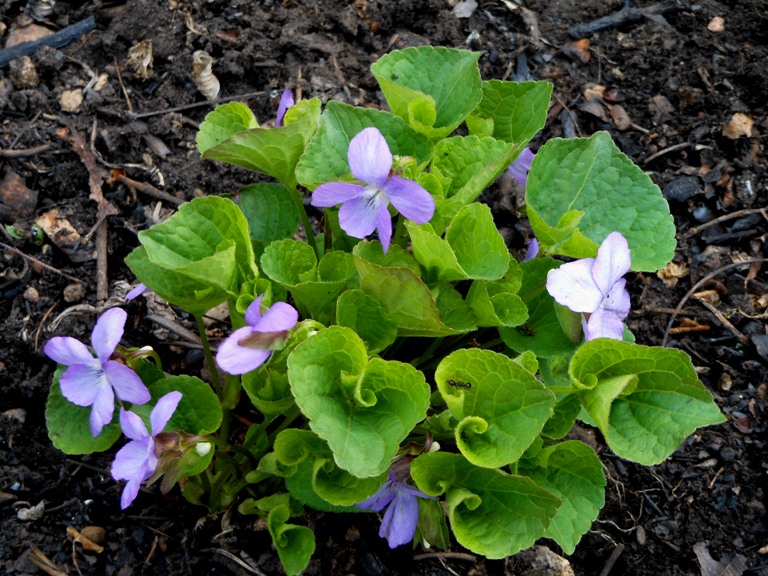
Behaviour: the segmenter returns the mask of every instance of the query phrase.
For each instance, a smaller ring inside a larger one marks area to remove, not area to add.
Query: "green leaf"
[[[499,559],[516,553],[533,545],[535,541],[542,537],[560,504],[558,498],[526,477],[506,474],[499,470],[476,467],[459,455],[438,452],[420,456],[411,463],[411,475],[418,488],[434,497],[445,493],[449,519],[454,534],[459,543],[474,552],[492,559]]]
[[[467,273],[462,269],[450,245],[436,233],[430,224],[418,225],[409,220],[405,220],[405,225],[411,239],[413,254],[425,270],[427,278],[433,281],[443,281],[448,282],[468,279]]]
[[[152,404],[171,391],[178,391],[182,393],[182,398],[167,425],[165,430],[181,430],[196,435],[205,435],[215,433],[219,428],[223,417],[221,404],[210,386],[198,378],[190,376],[167,376],[151,385],[149,389],[152,396]],[[137,407],[133,410],[138,414],[144,416],[143,411]],[[146,414],[148,422],[149,411],[147,409]]]
[[[352,181],[347,157],[349,141],[366,127],[377,127],[386,140],[393,157],[413,157],[421,166],[426,165],[432,155],[432,146],[428,139],[415,131],[402,120],[384,111],[354,107],[334,101],[329,101],[322,115],[319,129],[308,145],[305,153],[296,169],[296,177],[301,184],[312,190],[322,183],[337,181]]]
[[[55,372],[45,409],[45,415],[48,435],[55,447],[66,454],[75,455],[104,451],[110,448],[121,435],[121,429],[114,414],[112,423],[104,427],[99,435],[94,438],[91,434],[89,422],[92,407],[86,407],[78,406],[70,402],[62,395],[59,383],[60,377],[67,368],[61,365]]]
[[[377,301],[360,290],[348,290],[338,298],[336,312],[336,320],[338,325],[345,326],[352,329],[362,338],[370,354],[377,353],[393,343],[397,335],[397,327]]]
[[[320,100],[312,99],[295,104],[304,114],[301,120],[276,128],[267,129],[257,128],[240,131],[211,147],[204,150],[202,154],[204,159],[217,160],[272,176],[291,189],[296,188],[296,166],[308,143],[317,129],[320,112]]]
[[[334,464],[333,454],[325,441],[309,430],[288,429],[283,431],[277,436],[274,446],[276,457],[281,464],[289,469],[286,480],[286,486],[297,500],[318,510],[339,512],[344,511],[361,511],[353,505],[363,501],[376,492],[386,478],[386,473],[378,477],[366,478],[357,478]]]
[[[581,537],[589,530],[604,504],[606,481],[599,458],[590,447],[580,441],[567,441],[543,449],[537,455],[534,468],[521,467],[520,473],[527,475],[535,482],[559,498],[562,503],[547,529],[545,536],[554,539],[567,554],[572,554]]]
[[[674,223],[667,203],[659,189],[644,172],[616,147],[608,133],[599,132],[589,138],[551,139],[536,153],[527,182],[526,193],[527,206],[534,232],[541,242],[545,232],[540,222],[554,228],[568,212],[575,210],[585,212],[579,224],[579,230],[593,245],[575,242],[569,247],[562,246],[553,252],[542,241],[542,246],[547,254],[557,253],[575,257],[595,256],[597,247],[611,231],[619,231],[625,236],[632,251],[632,270],[654,271],[666,265],[673,257],[676,244]]]
[[[196,139],[199,152],[203,154],[209,149],[237,133],[258,127],[258,123],[252,112],[245,104],[238,102],[231,102],[219,106],[211,112],[207,114],[204,121],[200,126]]]
[[[453,219],[446,232],[446,239],[453,250],[460,265],[466,272],[468,277],[473,279],[496,280],[502,278],[507,271],[510,258],[506,245],[495,224],[489,207],[484,204],[474,203],[463,207]]]
[[[435,379],[439,390],[453,416],[459,421],[455,434],[458,448],[469,461],[478,466],[493,468],[516,462],[539,434],[553,411],[555,397],[533,374],[508,357],[490,350],[474,349],[461,349],[452,353],[441,361],[435,373]]]
[[[350,329],[338,325],[319,332],[296,348],[288,360],[288,376],[296,402],[309,421],[310,428],[328,444],[333,452],[336,464],[359,478],[378,476],[387,471],[400,443],[426,415],[430,391],[422,373],[407,364],[375,358],[369,361],[363,341]]]
[[[482,83],[482,100],[467,122],[472,134],[479,132],[481,136],[490,135],[498,140],[518,144],[527,144],[536,133],[544,127],[553,86],[550,82],[541,81],[531,82],[512,82],[496,80],[490,80]],[[489,133],[489,122],[492,129]]]
[[[267,526],[277,552],[287,576],[297,576],[305,570],[315,550],[314,532],[309,528],[287,523],[291,515],[291,510],[287,504],[273,507],[269,512],[267,518]]]
[[[169,302],[182,307],[195,314],[199,314],[224,301],[228,293],[238,294],[242,283],[254,280],[257,276],[252,245],[249,235],[247,222],[241,210],[230,200],[216,197],[197,198],[180,207],[178,212],[161,224],[139,233],[140,246],[127,257],[125,261],[140,281]]]
[[[251,240],[269,242],[292,237],[296,232],[300,217],[298,210],[292,198],[289,190],[282,185],[273,183],[259,183],[247,186],[241,189],[239,195],[239,203],[248,222]]]
[[[470,287],[467,297],[467,302],[472,309],[478,320],[479,326],[511,327],[518,326],[524,323],[528,317],[528,309],[518,294],[521,284],[522,272],[518,264],[514,259],[510,259],[508,271],[502,279],[490,282],[481,280],[474,281]]]
[[[658,464],[674,452],[686,437],[699,427],[725,422],[725,418],[713,401],[712,396],[699,381],[689,356],[679,350],[644,346],[608,339],[597,339],[586,343],[577,350],[571,362],[569,373],[573,384],[582,390],[579,394],[583,406],[604,435],[608,444],[618,456],[647,465]]]
[[[355,264],[360,280],[360,289],[378,302],[387,314],[395,323],[398,329],[398,336],[427,336],[432,337],[449,335],[459,333],[441,321],[437,305],[428,287],[409,268],[392,268],[379,266],[355,256]]]
[[[532,351],[539,357],[544,358],[573,351],[576,347],[563,331],[554,308],[555,301],[546,290],[546,279],[548,271],[557,267],[563,263],[547,258],[538,258],[519,264],[523,274],[522,283],[519,294],[528,309],[529,318],[523,325],[516,327],[503,327],[499,329],[499,334],[506,345],[517,352]]]
[[[337,299],[355,273],[355,268],[352,255],[344,252],[336,251],[325,253],[318,266],[314,252],[308,244],[290,239],[274,242],[267,247],[261,259],[262,268],[266,275],[290,291],[300,312],[322,323],[329,323],[335,311]]]
[[[481,100],[481,81],[477,64],[480,53],[441,47],[422,46],[391,52],[381,57],[371,66],[371,70],[385,95],[388,105],[395,115],[402,117],[418,130],[433,140],[445,137],[458,127]]]

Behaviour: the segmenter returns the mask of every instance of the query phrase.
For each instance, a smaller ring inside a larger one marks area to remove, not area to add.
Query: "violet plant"
[[[553,139],[533,153],[527,146],[545,121],[552,88],[547,82],[482,81],[475,52],[420,46],[384,55],[372,67],[390,112],[313,99],[296,102],[284,92],[274,128],[261,127],[246,105],[234,102],[215,108],[200,127],[197,143],[203,158],[230,163],[272,177],[272,181],[245,185],[236,197],[205,197],[184,205],[167,221],[139,234],[140,245],[126,259],[141,284],[196,319],[210,371],[209,383],[194,375],[166,374],[153,351],[118,347],[126,314],[110,309],[98,322],[92,339],[94,354],[71,338],[53,338],[45,350],[59,364],[46,411],[50,437],[58,448],[73,455],[110,449],[123,434],[130,440],[117,454],[112,476],[127,482],[120,505],[139,502],[138,485],[160,479],[162,492],[179,483],[186,499],[216,512],[231,509],[263,517],[288,575],[302,572],[314,551],[314,534],[301,520],[304,507],[328,512],[383,511],[381,534],[392,545],[449,546],[448,530],[460,545],[493,559],[513,554],[547,536],[571,554],[602,508],[606,481],[599,458],[590,446],[567,437],[573,426],[594,426],[616,456],[651,466],[664,460],[697,428],[725,421],[683,351],[638,345],[626,325],[633,272],[658,270],[671,260],[676,243],[672,217],[658,187],[601,132],[587,138]],[[524,258],[515,258],[496,227],[490,209],[477,198],[507,170],[522,186],[533,237]],[[216,348],[209,344],[202,315],[224,302],[228,306],[232,329]]]

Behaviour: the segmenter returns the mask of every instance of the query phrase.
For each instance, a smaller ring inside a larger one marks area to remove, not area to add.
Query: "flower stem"
[[[223,390],[221,384],[217,367],[210,348],[202,316],[195,315],[196,324],[202,342],[204,354],[211,373],[211,377],[214,388],[219,399],[223,400]]]
[[[302,194],[295,185],[290,188],[290,193],[299,213],[305,233],[308,242],[319,259],[318,249],[314,233],[306,210],[303,201]]]

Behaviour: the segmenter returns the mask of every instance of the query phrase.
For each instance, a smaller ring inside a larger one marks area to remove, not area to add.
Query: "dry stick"
[[[213,100],[193,103],[164,109],[160,110],[137,113],[130,111],[127,115],[132,119],[136,119],[182,111],[204,106],[214,106],[218,104],[239,100],[246,100],[260,96],[267,92],[261,91],[220,98]]]
[[[71,122],[64,122],[70,133],[69,141],[85,166],[89,176],[89,185],[90,191],[89,198],[97,203],[97,218],[95,247],[97,255],[97,301],[102,302],[107,300],[109,294],[108,283],[108,256],[107,252],[108,236],[106,216],[117,214],[117,209],[104,199],[101,186],[103,181],[108,179],[106,172],[97,165],[95,157],[88,148],[83,137]]]
[[[133,113],[133,109],[129,94],[128,93],[123,82],[119,63],[115,55],[114,62],[115,68],[120,86],[123,94],[126,100],[129,111],[129,115]]]
[[[619,557],[622,553],[624,549],[624,543],[619,543],[614,549],[605,564],[601,572],[600,571],[600,576],[608,576]]]
[[[679,7],[673,2],[656,4],[643,8],[636,8],[628,6],[611,15],[606,16],[587,23],[579,24],[568,29],[568,34],[574,38],[582,38],[587,37],[598,31],[647,18],[658,22],[664,12],[670,11]]]
[[[749,338],[739,331],[730,321],[727,317],[710,303],[703,298],[697,298],[701,304],[711,312],[724,326],[730,330],[743,345],[749,345]]]
[[[163,200],[178,206],[184,203],[185,201],[178,198],[153,186],[150,184],[133,180],[124,175],[120,174],[116,179],[130,188],[135,192],[138,191],[155,198],[159,200]]]
[[[751,259],[733,263],[719,268],[705,276],[697,282],[692,287],[684,296],[678,304],[673,313],[666,327],[661,346],[666,347],[672,325],[677,316],[681,311],[688,299],[704,284],[716,276],[728,270],[744,265],[758,263],[768,262],[768,259],[762,258],[757,259]]]
[[[677,151],[691,146],[692,144],[689,142],[685,142],[670,146],[659,151],[649,156],[643,160],[643,164],[647,164],[656,159],[660,157],[669,153]]]
[[[44,144],[28,149],[0,149],[0,158],[5,158],[9,159],[29,157],[47,151],[53,146],[49,143],[48,144]]]
[[[697,234],[708,227],[715,225],[728,220],[757,213],[761,213],[766,220],[768,220],[768,213],[766,212],[766,208],[758,208],[754,209],[746,209],[723,215],[707,222],[697,227],[695,227],[687,231],[684,235],[685,239]]]
[[[349,88],[341,70],[339,66],[335,54],[331,58],[334,69],[335,75],[337,80],[341,86],[347,98],[348,104],[353,104],[352,99],[351,92]]]
[[[473,555],[467,553],[453,552],[430,552],[416,555],[412,558],[417,561],[429,559],[435,559],[444,558],[462,560],[473,562],[477,562],[477,558]]]
[[[95,28],[95,18],[92,16],[45,37],[37,40],[21,43],[12,47],[0,50],[0,69],[9,64],[11,60],[27,55],[31,55],[37,52],[41,48],[45,46],[50,46],[54,48],[60,48],[68,44],[80,36],[89,32]]]
[[[82,280],[63,272],[35,258],[26,254],[15,248],[3,242],[0,242],[0,247],[10,251],[19,256],[28,260],[35,265],[56,273],[76,283],[84,283]]]

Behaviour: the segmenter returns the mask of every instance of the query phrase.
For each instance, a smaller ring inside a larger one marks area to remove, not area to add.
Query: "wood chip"
[[[743,136],[750,137],[752,136],[753,121],[748,115],[741,113],[735,113],[724,127],[722,133],[726,137],[730,139],[735,140]]]

